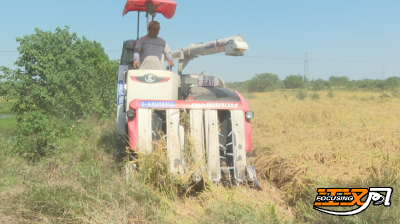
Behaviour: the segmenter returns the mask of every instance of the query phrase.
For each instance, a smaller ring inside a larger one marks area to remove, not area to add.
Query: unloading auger
[[[152,153],[154,142],[162,138],[166,138],[166,150],[171,172],[181,176],[189,172],[189,161],[194,161],[198,170],[206,171],[208,177],[201,176],[202,172],[192,171],[192,181],[199,182],[205,177],[217,184],[221,182],[238,184],[249,181],[261,190],[256,174],[254,166],[248,164],[246,155],[252,150],[251,131],[251,125],[250,121],[255,114],[249,110],[247,102],[239,92],[229,90],[219,77],[200,74],[182,74],[183,70],[190,60],[200,56],[224,52],[231,56],[242,56],[249,47],[242,36],[238,35],[233,37],[217,40],[205,43],[192,44],[187,47],[172,52],[173,59],[179,60],[178,67],[178,74],[172,72],[170,68],[163,70],[139,70],[133,69],[133,53],[137,40],[133,39],[124,41],[118,78],[117,131],[119,138],[125,142],[131,149],[140,154],[148,154]],[[131,11],[138,11],[138,27],[139,25],[139,12],[146,12],[147,24],[149,20],[149,14],[153,19],[156,13],[161,13],[167,18],[172,18],[175,12],[176,2],[165,0],[128,0],[124,8],[123,15]],[[190,139],[192,152],[189,159],[188,150],[188,139]]]

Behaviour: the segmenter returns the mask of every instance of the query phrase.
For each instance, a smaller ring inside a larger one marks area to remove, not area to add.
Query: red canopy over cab
[[[177,4],[173,1],[165,0],[127,0],[127,2],[124,8],[123,12],[123,16],[126,14],[131,11],[138,11],[145,12],[147,11],[146,2],[152,2],[153,5],[156,12],[161,14],[168,19],[170,19],[174,16]]]

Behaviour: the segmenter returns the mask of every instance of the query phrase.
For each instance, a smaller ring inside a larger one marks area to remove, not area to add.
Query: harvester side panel
[[[244,116],[243,111],[237,110],[232,110],[231,112],[231,116],[233,135],[233,149],[235,169],[235,179],[239,182],[240,182],[244,181],[245,175],[246,160],[246,156],[245,145],[246,147],[245,137]]]
[[[204,163],[205,159],[205,148],[204,144],[205,140],[204,133],[204,121],[203,110],[201,109],[193,109],[191,110],[190,111],[190,132],[191,136],[192,144],[194,148],[194,156],[193,154],[195,166],[194,164],[194,166],[197,170],[196,171],[192,177],[193,178],[195,182],[197,182],[201,181],[201,176],[199,171],[205,171],[205,167]]]
[[[126,129],[127,117],[125,112],[124,103],[126,92],[124,86],[124,75],[127,70],[128,72],[128,66],[126,65],[120,65],[119,67],[118,80],[118,84],[117,105],[117,123],[116,127],[118,136],[122,136],[121,137],[126,135]]]
[[[182,150],[183,140],[182,142],[183,131],[180,125],[180,118],[179,109],[166,109],[167,132],[167,155],[170,165],[171,172],[182,175],[185,173],[184,164],[185,166],[184,156],[182,156]]]
[[[191,135],[191,139],[193,143],[194,149],[195,147],[195,164],[198,165],[204,161],[204,149],[205,151],[204,144],[204,126],[203,122],[204,122],[203,114],[203,110],[199,109],[192,109],[194,110],[190,110],[190,115]]]
[[[152,128],[151,124],[152,120],[152,110],[150,109],[139,108],[138,111],[138,130],[139,148],[139,153],[147,154],[151,154],[152,152]]]
[[[204,110],[205,120],[204,126],[205,125],[206,144],[207,164],[207,169],[209,176],[213,182],[217,182],[221,180],[220,161],[219,138],[218,121],[218,117],[217,110]]]

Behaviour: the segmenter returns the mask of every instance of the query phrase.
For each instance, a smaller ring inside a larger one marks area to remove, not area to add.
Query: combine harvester
[[[248,165],[246,155],[252,148],[250,119],[255,115],[249,109],[247,102],[240,93],[228,89],[219,77],[200,74],[183,74],[182,71],[189,61],[200,56],[224,52],[231,56],[243,56],[243,52],[248,50],[248,45],[240,35],[206,43],[192,44],[187,47],[172,52],[173,59],[178,61],[178,74],[172,72],[170,67],[165,70],[141,70],[133,69],[133,53],[136,42],[139,38],[139,33],[136,40],[124,40],[118,79],[117,133],[119,138],[125,142],[130,149],[139,154],[148,154],[152,153],[154,142],[166,137],[166,149],[171,171],[178,175],[184,175],[188,173],[190,160],[198,165],[191,179],[196,183],[208,178],[216,184],[221,182],[241,184],[248,181],[261,190],[258,183],[254,166]],[[173,17],[177,5],[174,1],[162,0],[128,0],[124,8],[123,15],[132,11],[138,11],[138,34],[139,32],[139,12],[146,12],[147,26],[151,15],[153,20],[157,12],[169,19]],[[190,139],[190,149],[192,153],[188,155],[188,139]],[[201,176],[201,170],[206,171],[208,177]]]

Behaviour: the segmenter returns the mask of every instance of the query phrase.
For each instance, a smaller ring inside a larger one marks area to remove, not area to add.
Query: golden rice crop
[[[382,97],[382,93],[366,92],[349,92],[335,91],[333,98],[328,97],[325,91],[319,91],[320,99],[316,100],[309,98],[302,100],[296,98],[296,91],[278,91],[271,93],[255,93],[248,100],[250,107],[255,113],[255,117],[252,121],[253,127],[253,145],[256,161],[256,167],[260,177],[272,182],[275,186],[294,197],[299,197],[303,190],[320,187],[329,182],[350,183],[355,180],[363,181],[369,178],[374,173],[398,161],[400,149],[400,143],[397,139],[400,135],[400,127],[398,123],[400,116],[400,98]]]

